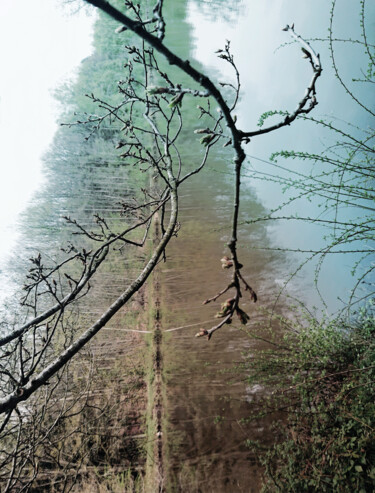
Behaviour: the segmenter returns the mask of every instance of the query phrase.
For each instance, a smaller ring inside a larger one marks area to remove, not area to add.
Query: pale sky
[[[94,15],[88,16],[86,8],[71,16],[60,0],[0,0],[0,55],[1,65],[0,88],[0,134],[1,154],[0,177],[0,266],[5,254],[11,249],[16,237],[14,226],[17,216],[24,208],[41,182],[41,156],[48,146],[56,129],[57,107],[51,93],[66,77],[71,77],[80,61],[91,53],[91,38]]]

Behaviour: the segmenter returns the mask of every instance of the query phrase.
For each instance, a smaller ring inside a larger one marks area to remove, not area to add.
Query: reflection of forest
[[[210,18],[214,22],[220,19],[225,19],[230,22],[235,21],[238,16],[243,14],[244,9],[245,11],[245,6],[242,0],[233,0],[229,2],[225,0],[193,0],[192,3],[196,5],[200,9],[202,13]]]
[[[251,340],[240,329],[239,321],[233,321],[232,325],[224,327],[209,341],[194,338],[200,327],[209,328],[215,324],[214,314],[219,310],[221,299],[215,303],[207,305],[201,304],[205,299],[215,294],[229,279],[229,273],[221,269],[220,259],[224,253],[228,220],[230,213],[230,192],[221,174],[213,183],[208,172],[205,179],[201,176],[185,190],[181,218],[182,228],[179,236],[167,250],[168,263],[161,267],[163,292],[163,327],[166,331],[164,344],[166,375],[166,407],[168,411],[167,434],[169,482],[182,491],[236,491],[259,491],[260,469],[255,456],[244,446],[247,438],[258,439],[265,444],[270,438],[269,428],[273,418],[255,420],[248,424],[244,420],[262,395],[262,388],[258,389],[251,404],[246,399],[247,390],[245,386],[246,373],[240,369],[244,350],[254,353],[264,346]],[[261,255],[254,255],[251,259],[247,250],[240,252],[245,265],[244,273],[258,291],[263,307],[271,300],[267,288],[269,271],[277,259],[270,254],[267,259]],[[253,326],[259,319],[256,308],[244,292],[243,307],[250,314]],[[261,231],[242,230],[250,242],[253,234],[261,235]],[[218,159],[215,163],[215,170],[226,168],[226,162]]]
[[[188,330],[176,331],[164,336],[165,427],[164,450],[168,489],[180,488],[191,491],[208,483],[218,491],[232,491],[236,485],[253,490],[259,482],[259,465],[244,444],[249,435],[267,441],[265,429],[271,421],[258,421],[249,427],[239,422],[249,414],[242,372],[231,375],[229,386],[226,372],[242,359],[241,352],[246,348],[257,349],[238,329],[238,323],[221,330],[209,345],[193,337],[201,320],[214,320],[215,306],[201,307],[202,300],[220,289],[228,276],[220,267],[231,215],[230,152],[218,149],[211,157],[206,170],[183,188],[181,200],[181,231],[167,251],[167,264],[160,266],[162,317],[163,331],[183,325],[193,326]],[[151,290],[143,289],[101,332],[86,351],[77,357],[61,377],[66,386],[57,392],[46,412],[46,418],[38,428],[37,442],[55,418],[62,422],[54,428],[55,443],[51,445],[40,444],[40,472],[35,484],[39,491],[49,491],[53,482],[85,491],[101,486],[111,492],[121,487],[142,488],[145,471],[153,468],[153,425],[149,422],[151,397],[147,403],[146,383],[151,384],[149,354],[144,338],[131,330],[148,331]],[[46,184],[22,218],[22,237],[12,260],[13,277],[20,283],[31,258],[38,250],[49,264],[63,258],[62,248],[70,252],[83,247],[89,250],[95,243],[79,233],[74,221],[90,231],[98,228],[98,217],[102,217],[111,229],[118,230],[131,219],[123,213],[122,202],[140,196],[150,177],[122,159],[115,147],[122,135],[119,123],[106,120],[98,125],[104,110],[99,108],[93,97],[114,105],[120,101],[116,83],[124,77],[123,65],[127,55],[124,45],[134,43],[133,35],[115,36],[116,24],[100,14],[95,27],[94,54],[83,61],[77,80],[58,89],[55,94],[65,109],[60,119],[63,124],[44,158]],[[95,320],[135,277],[149,251],[147,246],[140,252],[129,246],[112,253],[91,285],[89,294],[73,309],[65,312],[64,335],[58,342],[55,349],[69,345],[70,341]],[[265,300],[280,255],[253,253],[251,260],[245,246],[255,238],[267,245],[267,235],[263,226],[241,227],[244,271]],[[166,3],[166,18],[169,19],[167,41],[179,54],[189,56],[189,26],[184,22],[186,1]],[[203,157],[194,131],[197,127],[196,102],[185,97],[183,140],[180,150],[186,172]],[[250,210],[257,216],[263,211],[249,188],[244,199],[242,212],[244,219]],[[75,274],[73,266],[63,283],[68,284]],[[232,8],[221,3],[221,14],[229,13]],[[25,435],[31,434],[32,428],[30,423],[24,425]],[[59,401],[72,401],[72,406],[59,407]],[[181,74],[175,74],[180,84],[188,83]],[[36,444],[29,438],[34,454]],[[243,305],[251,310],[249,299]],[[210,478],[216,470],[214,483]]]

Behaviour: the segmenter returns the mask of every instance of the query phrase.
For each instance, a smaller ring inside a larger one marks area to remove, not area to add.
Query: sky
[[[0,89],[0,136],[1,154],[0,177],[0,270],[2,260],[11,249],[17,237],[15,225],[19,213],[25,208],[33,193],[42,184],[41,163],[41,155],[46,151],[56,129],[55,121],[58,113],[58,108],[53,98],[53,90],[65,79],[74,76],[74,70],[83,58],[92,52],[91,40],[94,17],[85,8],[71,14],[68,8],[63,6],[61,0],[0,0],[0,54],[1,66]]]

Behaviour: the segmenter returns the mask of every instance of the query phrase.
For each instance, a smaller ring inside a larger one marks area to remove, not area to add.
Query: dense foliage
[[[279,409],[287,412],[287,419],[277,445],[264,455],[262,461],[266,468],[266,484],[263,491],[324,492],[371,492],[375,486],[375,318],[363,309],[351,324],[341,321],[317,323],[314,319],[304,328],[290,325],[290,321],[283,327],[284,335],[276,350],[267,351],[262,362],[252,362],[252,371],[268,385],[274,387],[274,393],[268,402],[275,410]]]

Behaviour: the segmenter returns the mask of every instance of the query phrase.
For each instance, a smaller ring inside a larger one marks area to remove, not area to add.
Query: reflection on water
[[[210,327],[214,322],[214,315],[221,300],[211,305],[202,305],[202,301],[227,284],[230,274],[221,268],[220,259],[225,251],[232,211],[232,186],[228,166],[230,154],[222,151],[212,156],[205,172],[186,183],[181,194],[181,230],[167,251],[168,262],[160,267],[160,276],[164,345],[165,421],[164,432],[167,479],[167,490],[188,492],[201,491],[210,492],[259,491],[260,469],[256,456],[245,444],[246,439],[258,439],[266,444],[272,437],[268,430],[272,419],[257,420],[247,424],[242,420],[248,416],[250,406],[258,399],[263,389],[246,389],[245,374],[232,372],[233,364],[241,362],[243,350],[255,353],[262,345],[247,338],[236,322],[221,329],[209,342],[193,337],[201,326]],[[49,180],[36,203],[24,216],[23,246],[24,254],[18,269],[23,270],[27,257],[33,254],[35,247],[41,249],[44,256],[58,258],[60,246],[69,241],[72,228],[63,229],[61,215],[70,215],[88,229],[95,226],[93,212],[102,215],[110,225],[119,228],[124,218],[118,215],[121,209],[120,202],[144,186],[145,176],[140,177],[113,157],[113,148],[119,135],[106,129],[101,138],[85,141],[83,134],[66,131],[56,135],[53,150],[45,157]],[[271,302],[276,279],[281,277],[277,267],[284,262],[281,253],[251,251],[246,247],[256,240],[268,245],[268,237],[263,225],[241,226],[240,258],[244,266],[243,273],[257,292],[263,306]],[[112,255],[90,290],[90,300],[82,304],[80,314],[81,328],[91,323],[127,285],[139,267],[136,258],[127,250]],[[178,52],[190,52],[188,25],[182,21],[186,14],[186,3],[182,0],[169,5],[169,13],[178,16],[168,33]],[[186,118],[191,125],[181,152],[186,166],[196,163],[201,152],[193,130],[196,126],[195,115]],[[251,211],[258,214],[264,209],[254,198],[253,192],[248,186],[243,202],[243,218]],[[126,324],[131,325],[129,314],[125,310],[116,316],[106,330],[116,334]],[[244,300],[243,306],[256,322],[260,317],[250,300]],[[142,297],[132,302],[131,309],[136,315],[144,309],[144,301]],[[191,101],[187,110],[195,109],[196,101]]]
[[[272,436],[270,429],[274,416],[245,423],[251,408],[265,392],[261,386],[246,387],[246,375],[240,370],[233,372],[233,366],[241,363],[244,351],[256,354],[265,345],[248,338],[241,330],[238,322],[225,326],[209,341],[194,338],[200,327],[209,328],[216,324],[214,316],[223,300],[207,305],[201,304],[205,299],[214,295],[228,283],[231,273],[222,269],[220,259],[226,251],[225,244],[228,239],[232,200],[231,186],[225,171],[228,167],[226,160],[212,157],[208,169],[184,188],[181,201],[181,229],[177,239],[167,248],[167,263],[160,267],[161,274],[164,341],[164,357],[166,392],[166,462],[169,466],[167,481],[170,491],[198,492],[257,492],[260,488],[261,469],[255,453],[246,446],[246,440],[258,440],[264,444],[270,443]],[[264,308],[273,302],[279,267],[285,259],[281,253],[252,251],[244,246],[252,244],[255,238],[265,244],[269,244],[264,226],[241,227],[240,261],[244,264],[243,274],[259,295],[259,302]],[[261,211],[261,206],[254,198],[253,192],[245,187],[243,211]],[[251,315],[251,323],[256,324],[262,320],[257,308],[244,294],[243,308]]]

